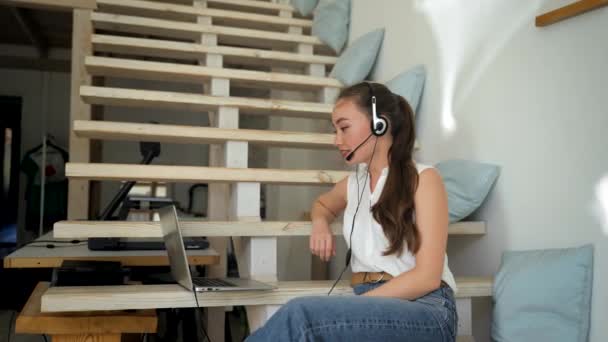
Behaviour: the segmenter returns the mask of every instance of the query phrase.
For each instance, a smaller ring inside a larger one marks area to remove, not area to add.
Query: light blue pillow
[[[494,165],[465,160],[447,160],[439,163],[435,166],[442,177],[444,183],[446,188],[448,200],[449,218],[450,223],[458,222],[471,214],[482,204],[499,174],[499,167]]]
[[[384,27],[370,32],[356,39],[343,53],[338,59],[329,77],[338,78],[346,87],[363,81],[370,73],[374,65],[383,40],[384,32]]]
[[[426,76],[426,71],[424,65],[418,65],[410,69],[399,74],[385,84],[392,92],[405,98],[416,114],[418,110],[421,96],[425,82]]]
[[[338,54],[341,52],[348,38],[349,31],[351,0],[321,0],[314,12],[312,28],[312,34],[316,36],[323,42],[333,49]]]
[[[313,11],[317,5],[318,1],[319,0],[291,0],[292,5],[301,15],[306,16],[310,15]]]
[[[504,252],[502,259],[502,263],[494,282],[493,297],[494,304],[491,334],[494,341],[501,342],[540,341],[563,342],[587,342],[589,333],[593,275],[593,245],[586,245],[575,248]]]

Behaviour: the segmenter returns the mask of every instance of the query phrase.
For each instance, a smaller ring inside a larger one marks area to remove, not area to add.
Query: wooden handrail
[[[546,13],[536,17],[536,21],[535,22],[537,27],[542,27],[547,26],[566,19],[579,15],[604,6],[608,5],[608,0],[580,0],[573,3],[559,8]]]

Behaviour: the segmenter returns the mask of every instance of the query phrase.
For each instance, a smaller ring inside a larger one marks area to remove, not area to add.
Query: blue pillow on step
[[[317,5],[318,1],[319,0],[291,0],[292,5],[301,15],[306,16],[310,15],[313,11]]]
[[[585,245],[577,248],[572,248],[520,251],[511,251],[503,253],[502,262],[493,287],[493,299],[494,303],[491,333],[494,342],[540,341],[563,342],[588,342],[593,276],[593,245]]]
[[[322,0],[314,11],[314,15],[311,33],[330,47],[338,54],[341,52],[348,38],[349,31],[351,0]]]
[[[426,77],[426,71],[424,65],[418,65],[399,74],[385,84],[392,92],[405,98],[410,105],[415,114],[417,113]]]
[[[330,77],[336,78],[342,82],[346,87],[363,81],[370,73],[374,65],[384,37],[384,29],[382,28],[370,32],[358,38],[346,49],[338,59],[331,72]]]
[[[449,219],[450,223],[458,222],[471,214],[482,204],[499,174],[499,168],[495,165],[465,160],[447,160],[439,163],[435,166],[442,177],[446,190],[448,199]]]

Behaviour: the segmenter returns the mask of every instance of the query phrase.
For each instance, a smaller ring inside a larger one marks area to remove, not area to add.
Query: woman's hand
[[[313,221],[312,227],[312,231],[310,237],[310,249],[312,254],[319,256],[322,260],[326,262],[330,260],[331,256],[335,256],[335,242],[334,237],[328,223],[323,220]]]

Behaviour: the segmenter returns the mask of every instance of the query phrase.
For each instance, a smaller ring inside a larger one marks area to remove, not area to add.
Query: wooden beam
[[[288,4],[272,3],[273,2],[250,0],[207,0],[207,5],[228,7],[233,10],[262,9],[269,10],[282,11],[294,11],[294,8]]]
[[[312,118],[330,120],[333,105],[307,102],[267,99],[247,98],[231,96],[215,96],[159,91],[87,86],[82,86],[79,91],[84,102],[91,104],[131,107],[160,108],[204,112],[216,109],[220,106],[238,107],[241,113],[261,115],[275,115]]]
[[[290,47],[300,43],[306,43],[321,46],[325,46],[318,37],[267,31],[198,24],[132,16],[107,14],[95,12],[92,17],[95,28],[116,32],[123,32],[157,36],[166,38],[187,39],[195,41],[202,33],[217,34],[219,42],[231,45],[260,48],[284,47]]]
[[[195,307],[194,293],[178,285],[139,285],[52,287],[42,296],[41,307],[43,312],[86,311],[140,309]],[[333,283],[333,279],[329,281],[282,281],[270,283],[277,289],[266,291],[244,291],[200,292],[196,293],[200,306],[211,307],[233,305],[281,305],[294,298],[305,296],[326,295]],[[459,290],[455,295],[456,298],[487,297],[492,295],[493,277],[462,277],[455,279]],[[344,296],[353,295],[352,289],[349,285],[348,280],[343,280],[338,283],[331,296]]]
[[[71,123],[77,120],[90,120],[92,116],[91,106],[82,101],[79,92],[80,87],[84,85],[92,85],[92,77],[86,73],[84,62],[85,56],[92,54],[92,47],[91,38],[93,30],[91,22],[92,10],[75,9],[73,13],[73,29],[72,44],[70,98],[70,121],[69,152],[71,161],[85,163],[91,161],[91,147],[89,139],[78,138],[71,129]],[[68,219],[85,219],[89,218],[90,185],[87,180],[69,180],[68,191]]]
[[[140,181],[194,182],[220,183],[243,182],[254,182],[278,184],[309,185],[330,185],[338,182],[351,173],[344,171],[316,170],[297,170],[238,168],[151,165],[96,163],[66,163],[66,176],[71,179],[80,180],[92,180],[121,181],[125,180]]]
[[[41,313],[41,298],[51,285],[47,282],[39,282],[15,321],[15,332],[21,334],[71,335],[89,335],[83,340],[89,340],[101,341],[91,337],[90,335],[105,334],[140,333],[152,333],[156,332],[158,320],[155,310],[146,310],[130,312],[119,311],[114,313],[110,311],[78,314],[46,313]]]
[[[569,18],[603,7],[608,5],[608,0],[580,0],[566,6],[561,7],[536,17],[535,23],[537,27],[544,27]]]
[[[294,26],[308,28],[312,28],[312,20],[289,18],[285,18],[274,15],[267,15],[251,13],[246,11],[230,11],[218,9],[200,8],[192,6],[137,0],[98,0],[97,3],[100,11],[121,14],[141,16],[148,16],[162,19],[192,21],[199,16],[203,16],[210,17],[214,25],[237,26],[247,25],[247,27],[258,29],[268,29],[276,28],[281,29],[290,26]]]
[[[85,60],[86,69],[90,74],[109,77],[131,78],[151,80],[199,83],[215,78],[228,79],[234,84],[261,88],[274,87],[297,90],[308,90],[318,88],[341,88],[343,85],[339,80],[325,77],[315,77],[303,75],[234,69],[200,66],[172,63],[156,62],[106,57],[88,56]]]
[[[243,48],[224,46],[214,46],[154,39],[137,38],[95,34],[92,39],[94,51],[105,52],[134,56],[157,57],[176,59],[195,60],[203,58],[208,54],[215,54],[222,55],[226,63],[241,64],[261,66],[274,66],[278,64],[287,66],[302,67],[311,63],[333,66],[337,60],[337,57],[318,55],[305,55],[297,53],[248,48]]]
[[[262,236],[309,236],[311,231],[311,221],[303,221],[284,222],[278,221],[255,222],[233,221],[204,221],[180,220],[180,226],[183,236],[204,236],[209,237],[226,236],[239,237]],[[79,239],[95,237],[148,238],[158,238],[162,236],[159,222],[129,221],[59,221],[54,224],[53,237],[65,239]],[[472,221],[470,222],[460,222],[452,224],[448,227],[449,236],[472,235],[485,235],[485,222]],[[342,235],[342,222],[336,222],[330,225],[334,235]]]
[[[54,10],[67,11],[71,11],[74,9],[88,9],[92,10],[97,8],[96,0],[0,0],[0,4],[4,4],[12,6],[34,8],[50,9]]]
[[[73,123],[73,129],[78,137],[91,139],[133,141],[154,141],[170,143],[195,144],[213,144],[224,143],[228,141],[240,141],[258,145],[309,148],[333,148],[334,135],[317,133],[238,129],[224,129],[226,128],[158,124],[78,120]]]

